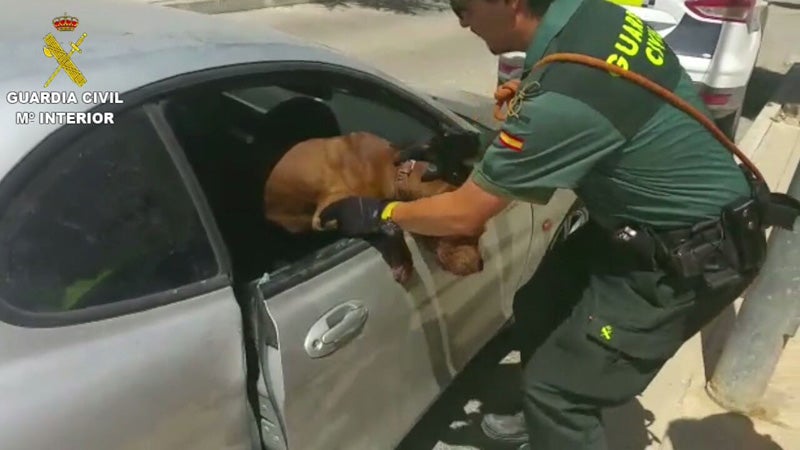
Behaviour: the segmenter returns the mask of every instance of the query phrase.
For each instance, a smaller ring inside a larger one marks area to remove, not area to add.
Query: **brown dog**
[[[279,225],[293,233],[324,230],[318,215],[324,208],[337,200],[350,196],[360,196],[386,199],[413,200],[453,190],[457,187],[440,180],[422,182],[422,178],[428,163],[410,160],[398,165],[398,151],[387,141],[373,134],[362,132],[330,138],[315,138],[298,143],[283,156],[267,179],[264,189],[264,209],[266,219]],[[482,271],[483,263],[478,246],[478,236],[438,238],[419,236],[424,245],[436,254],[438,261],[445,270],[461,276]],[[403,283],[409,279],[413,270],[411,254],[402,236],[387,242],[382,254],[391,267],[396,281]]]

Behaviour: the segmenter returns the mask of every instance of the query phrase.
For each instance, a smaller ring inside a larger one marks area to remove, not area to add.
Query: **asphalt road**
[[[423,88],[438,89],[459,89],[482,95],[491,95],[495,88],[497,59],[488,52],[482,41],[468,31],[460,28],[456,19],[448,9],[446,0],[359,0],[346,2],[331,0],[320,3],[225,14],[229,19],[255,24],[262,24],[324,44],[355,56],[400,79]],[[498,449],[484,439],[477,425],[483,412],[508,412],[517,396],[518,368],[506,342],[500,339],[482,353],[469,370],[434,408],[401,446],[402,450],[453,449]],[[800,62],[800,8],[772,5],[769,20],[757,66],[752,78],[738,135],[742,135],[769,97],[793,62]],[[652,447],[652,439],[642,425],[652,420],[642,408],[632,404],[608,413],[610,448],[617,450],[641,450]]]

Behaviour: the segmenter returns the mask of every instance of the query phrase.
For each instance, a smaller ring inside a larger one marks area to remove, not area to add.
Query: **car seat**
[[[337,239],[329,233],[311,233],[301,236],[292,234],[273,223],[268,222],[264,216],[263,188],[270,173],[287,151],[294,145],[307,139],[331,137],[341,134],[338,120],[330,108],[322,102],[310,97],[294,97],[275,106],[260,120],[255,131],[255,143],[248,148],[250,154],[244,158],[250,160],[238,167],[237,186],[239,204],[233,221],[229,224],[231,228],[227,234],[236,272],[240,277],[240,281],[245,282],[259,276],[265,271],[270,271],[287,264],[298,257],[308,254]]]
[[[323,102],[311,97],[300,96],[284,101],[263,114],[221,93],[190,96],[168,105],[168,116],[178,135],[206,195],[230,254],[236,282],[247,282],[313,251],[339,238],[328,233],[310,233],[306,236],[293,235],[265,219],[263,212],[263,189],[269,173],[292,146],[306,139],[337,136],[341,134],[338,120],[330,108]]]

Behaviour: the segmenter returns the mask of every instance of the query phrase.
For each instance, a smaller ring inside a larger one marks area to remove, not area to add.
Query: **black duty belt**
[[[634,224],[617,229],[613,234],[613,240],[629,251],[636,254],[641,267],[659,268],[681,280],[694,284],[700,283],[707,288],[716,289],[739,281],[758,272],[766,259],[766,228],[776,227],[792,230],[800,212],[800,202],[786,194],[770,192],[768,187],[744,166],[740,166],[745,173],[752,190],[752,197],[742,199],[725,206],[719,218],[708,220],[690,227],[672,230],[657,230],[653,228]]]

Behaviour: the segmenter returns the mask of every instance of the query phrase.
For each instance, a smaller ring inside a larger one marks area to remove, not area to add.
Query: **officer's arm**
[[[427,235],[441,236],[457,234],[473,235],[481,233],[487,221],[502,210],[513,199],[536,203],[547,203],[556,189],[575,189],[592,167],[623,144],[626,140],[607,119],[582,102],[560,94],[548,92],[524,101],[517,115],[506,120],[501,131],[487,150],[468,181],[456,191],[396,205],[391,219],[406,231]]]
[[[400,203],[395,208],[392,215],[392,220],[405,230],[431,236],[463,235],[472,236],[481,234],[487,221],[504,209],[511,200],[486,191],[471,180],[467,180],[459,189],[449,192],[409,202]]]

